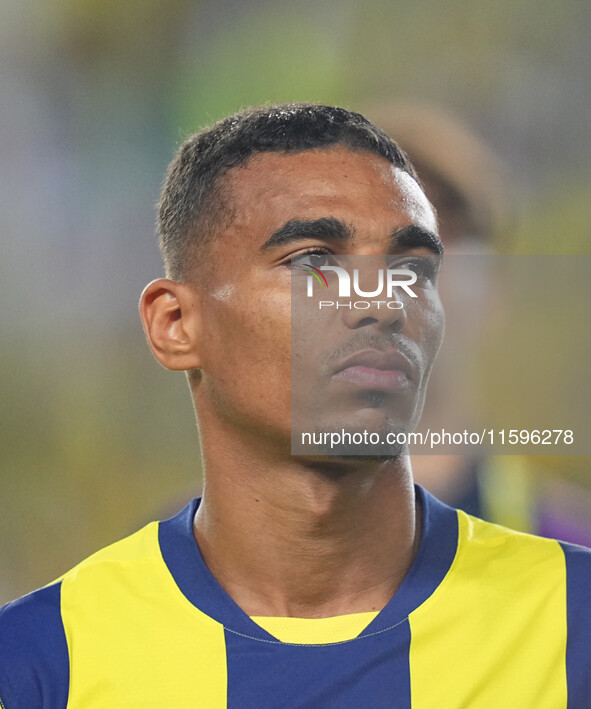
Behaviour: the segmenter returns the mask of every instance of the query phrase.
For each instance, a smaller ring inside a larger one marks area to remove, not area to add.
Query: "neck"
[[[280,454],[270,446],[254,449],[234,437],[232,442],[204,437],[211,443],[203,448],[206,478],[203,499],[195,519],[195,536],[206,563],[220,584],[247,614],[262,616],[324,617],[351,613],[380,610],[391,598],[403,580],[416,553],[420,535],[409,461],[407,456],[386,462],[327,459],[314,461]]]

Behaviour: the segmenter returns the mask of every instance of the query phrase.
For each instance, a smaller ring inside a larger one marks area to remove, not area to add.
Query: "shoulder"
[[[96,552],[81,562],[63,576],[62,581],[66,584],[76,580],[80,576],[95,570],[101,570],[105,571],[111,568],[124,568],[128,566],[133,566],[152,561],[160,556],[158,537],[159,522],[152,522],[134,533]]]
[[[68,641],[68,610],[73,603],[92,607],[101,590],[110,587],[116,578],[140,576],[142,568],[153,563],[159,557],[158,538],[158,523],[152,523],[134,534],[95,553],[66,573],[55,583],[35,591],[0,608],[0,707],[7,709],[57,709],[66,707],[70,677]]]
[[[457,555],[466,557],[482,569],[504,569],[518,586],[528,582],[535,583],[538,588],[552,585],[562,589],[562,593],[566,598],[570,617],[578,613],[588,613],[591,603],[591,549],[585,547],[531,534],[520,532],[470,516],[458,510],[459,542]]]
[[[62,615],[68,641],[74,620],[85,614],[89,619],[100,611],[107,613],[109,604],[116,602],[127,596],[133,597],[141,593],[142,586],[152,583],[155,576],[162,572],[163,563],[159,542],[159,523],[153,522],[133,534],[98,551],[81,562],[62,577],[61,604]]]
[[[0,697],[6,709],[18,709],[57,708],[66,706],[69,680],[69,666],[67,645],[60,610],[61,583],[56,583],[25,596],[0,608]]]
[[[555,539],[517,531],[474,517],[458,510],[460,537],[465,543],[474,544],[486,549],[491,553],[507,554],[514,550],[521,550],[525,553],[534,555],[534,558],[541,556],[552,556],[559,560],[561,567],[566,569],[567,578],[578,585],[583,583],[587,589],[591,584],[591,549],[580,545],[563,542]]]
[[[502,586],[506,593],[522,596],[524,589],[528,589],[528,598],[540,591],[555,593],[557,598],[564,594],[566,575],[565,555],[559,541],[513,530],[503,526],[485,521],[458,510],[458,548],[456,562],[457,567],[472,577],[481,578],[496,587]]]
[[[515,530],[499,524],[490,522],[457,510],[458,516],[459,535],[460,543],[477,546],[482,550],[491,553],[506,554],[514,550],[521,550],[525,552],[556,555],[563,559],[560,544],[557,540]]]

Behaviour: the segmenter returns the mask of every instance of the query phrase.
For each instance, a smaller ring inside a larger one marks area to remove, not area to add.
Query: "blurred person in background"
[[[439,232],[448,257],[456,255],[481,256],[513,253],[512,234],[516,226],[516,203],[509,170],[478,135],[458,117],[438,106],[414,102],[393,101],[370,103],[364,113],[394,138],[405,150],[416,168],[427,196],[438,215]],[[442,500],[471,514],[523,531],[591,546],[591,492],[567,480],[570,457],[560,456],[562,466],[556,474],[548,458],[510,455],[449,454],[413,455],[413,470],[417,481]],[[449,422],[458,403],[445,382],[460,380],[465,363],[456,354],[460,345],[470,353],[483,334],[490,319],[493,279],[471,284],[469,299],[461,289],[460,280],[453,280],[449,263],[440,280],[440,290],[447,313],[446,336],[431,378],[422,424],[436,427]]]

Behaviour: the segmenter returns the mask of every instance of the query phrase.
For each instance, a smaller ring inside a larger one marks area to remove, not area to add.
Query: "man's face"
[[[442,337],[443,317],[435,283],[439,259],[435,217],[423,193],[411,177],[378,156],[341,147],[290,154],[265,153],[252,157],[244,167],[232,169],[224,179],[233,211],[233,222],[214,239],[209,251],[209,263],[201,265],[199,281],[204,321],[200,353],[203,373],[195,391],[197,407],[228,425],[282,445],[289,442],[291,433],[292,329],[292,279],[301,277],[300,264],[324,265],[342,257],[384,268],[411,268],[423,259],[423,271],[413,288],[418,298],[408,299],[403,312],[386,309],[323,311],[313,325],[315,336],[294,344],[294,362],[305,374],[295,392],[297,426],[303,429],[337,427],[382,429],[389,426],[411,430],[420,415],[428,376]],[[308,328],[294,327],[296,337]]]

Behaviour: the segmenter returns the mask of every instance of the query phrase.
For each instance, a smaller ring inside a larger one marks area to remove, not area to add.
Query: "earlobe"
[[[197,349],[199,337],[199,316],[198,297],[194,288],[187,284],[175,282],[168,279],[157,279],[146,286],[141,296],[139,306],[141,318],[148,343],[156,359],[165,367],[172,370],[180,370],[199,369],[201,365]]]

